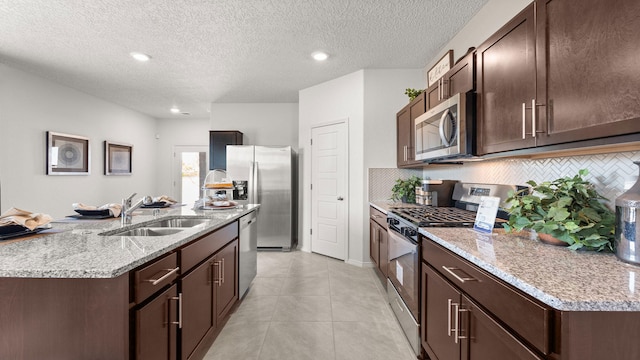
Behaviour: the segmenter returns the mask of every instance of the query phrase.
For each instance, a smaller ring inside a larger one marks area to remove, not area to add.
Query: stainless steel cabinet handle
[[[166,274],[157,279],[149,279],[143,281],[147,282],[151,282],[151,284],[155,286],[163,281],[178,271],[179,271],[179,267],[174,268],[176,269],[165,269],[163,270],[168,271]]]
[[[221,283],[224,284],[224,280],[225,276],[224,272],[225,266],[224,267],[225,259],[223,258],[222,257],[221,274]]]
[[[525,139],[526,137],[526,103],[522,103],[522,139]]]
[[[457,303],[452,303],[453,307],[455,308],[454,313],[455,313],[455,317],[454,324],[455,328],[452,330],[454,334],[454,342],[457,344],[459,340],[459,304]]]
[[[404,146],[404,160],[405,162],[408,161],[408,146]]]
[[[536,99],[532,99],[532,104],[531,108],[532,112],[532,137],[535,138],[536,136]]]
[[[458,331],[457,338],[460,339],[466,339],[469,337],[467,333],[467,335],[460,335],[465,329],[461,326],[459,326]],[[470,312],[470,309],[460,308],[458,310],[459,313],[466,312]],[[470,329],[467,330],[470,331]],[[461,318],[460,320],[462,320]]]
[[[214,283],[218,284],[218,286],[221,286],[221,275],[220,266],[222,264],[218,261],[214,261],[213,264],[214,268],[216,265],[218,268],[218,270],[216,278],[214,281]]]
[[[450,267],[442,266],[443,269],[450,274],[459,281],[463,283],[464,283],[467,281],[476,281],[478,280],[472,277],[461,277],[453,272],[453,270],[461,270],[459,269],[454,267]]]
[[[452,299],[448,299],[447,310],[447,334],[450,338],[452,330],[451,327],[451,313]]]
[[[178,321],[172,321],[171,324],[179,325],[178,326],[178,328],[182,328],[182,317],[183,319],[182,312],[182,293],[180,293],[179,292],[178,297],[172,297],[168,299],[171,300],[177,300],[178,302]]]

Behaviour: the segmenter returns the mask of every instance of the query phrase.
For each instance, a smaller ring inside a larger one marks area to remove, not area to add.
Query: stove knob
[[[391,218],[388,218],[387,221],[390,225],[395,225],[399,224],[399,220]]]

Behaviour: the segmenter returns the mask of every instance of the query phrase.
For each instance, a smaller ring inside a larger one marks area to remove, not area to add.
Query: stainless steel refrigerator
[[[296,160],[295,153],[290,146],[264,146],[242,145],[228,145],[227,150],[227,174],[234,183],[234,200],[242,204],[259,204],[257,227],[258,240],[257,244],[258,248],[271,248],[289,251],[297,245],[297,191]]]

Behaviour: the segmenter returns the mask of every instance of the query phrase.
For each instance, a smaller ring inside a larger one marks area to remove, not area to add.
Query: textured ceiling
[[[170,118],[169,108],[174,105],[196,117],[208,117],[209,103],[260,102],[298,102],[298,90],[362,69],[403,68],[423,68],[488,0],[0,0],[0,62],[41,76],[157,118]],[[323,50],[331,54],[328,62],[316,63],[309,55],[316,50]],[[149,54],[153,59],[147,63],[136,63],[128,54],[133,51]]]

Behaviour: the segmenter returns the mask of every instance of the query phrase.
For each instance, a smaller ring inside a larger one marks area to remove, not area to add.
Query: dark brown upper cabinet
[[[426,112],[426,101],[425,92],[423,92],[413,100],[399,112],[397,114],[397,167],[420,167],[422,163],[415,160],[415,127],[414,120],[419,116]]]
[[[475,60],[474,52],[470,52],[458,61],[440,80],[433,84],[425,90],[427,101],[427,110],[431,109],[445,100],[458,93],[465,93],[475,89],[474,78],[475,65],[474,58]]]
[[[566,0],[545,0],[536,2],[537,28],[537,99],[541,99],[538,109],[538,129],[541,133],[537,140],[537,145],[554,144],[640,132],[640,40],[640,3],[636,0],[620,0],[613,2],[597,0],[585,0],[578,2]]]
[[[531,133],[531,112],[526,108],[531,106],[531,102],[536,96],[535,22],[533,3],[519,14],[481,45],[477,49],[477,105],[478,153],[484,154],[531,147],[535,146],[535,139]]]
[[[209,170],[219,169],[226,170],[226,145],[243,145],[243,133],[239,131],[209,131]]]
[[[633,0],[619,0],[614,6],[598,0],[586,0],[579,3],[567,0],[544,0],[533,3],[479,47],[477,52],[478,124],[478,153],[485,154],[631,134],[640,132],[640,71],[640,59],[637,55],[640,39],[637,35],[640,31],[640,2]]]

